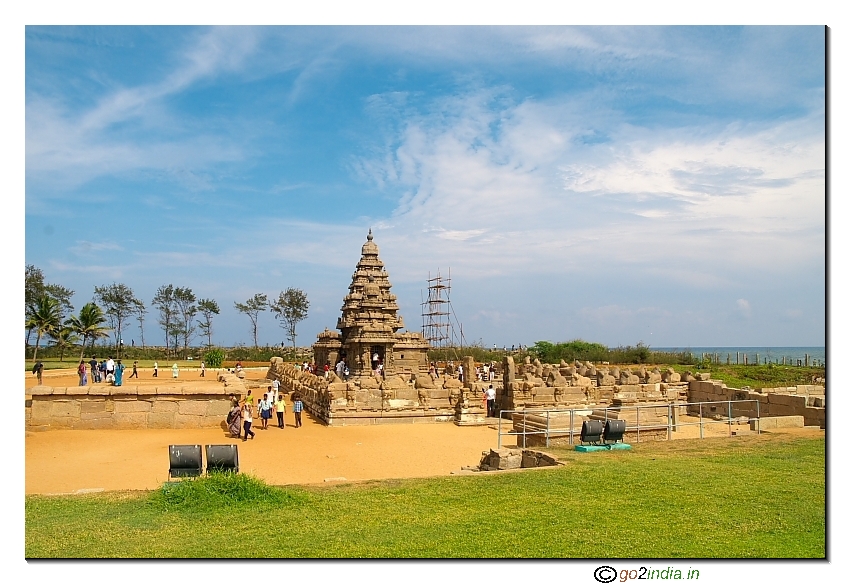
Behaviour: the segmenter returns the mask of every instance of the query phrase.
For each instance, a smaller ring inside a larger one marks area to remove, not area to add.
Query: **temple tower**
[[[404,326],[403,319],[398,313],[397,297],[390,291],[392,286],[370,229],[350,284],[348,293],[344,298],[337,326],[339,333],[327,330],[320,334],[314,348],[314,358],[320,367],[326,363],[333,367],[340,358],[345,358],[352,377],[372,375],[378,362],[383,364],[384,376],[405,372],[424,372],[428,371],[427,352],[430,346],[418,332],[398,333]]]

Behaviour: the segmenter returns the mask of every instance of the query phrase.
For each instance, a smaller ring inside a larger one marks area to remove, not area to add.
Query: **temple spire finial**
[[[367,237],[367,238],[368,241],[372,241],[373,239],[372,231],[370,227]]]

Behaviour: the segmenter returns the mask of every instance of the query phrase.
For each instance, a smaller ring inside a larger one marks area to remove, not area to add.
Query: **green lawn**
[[[281,557],[494,557],[728,558],[825,557],[825,462],[824,439],[766,435],[743,438],[694,440],[637,444],[632,451],[583,454],[564,449],[552,450],[566,462],[565,467],[512,473],[374,482],[321,487],[269,487],[251,479],[196,481],[149,493],[112,493],[59,497],[29,496],[26,500],[26,557],[260,557],[272,552]]]

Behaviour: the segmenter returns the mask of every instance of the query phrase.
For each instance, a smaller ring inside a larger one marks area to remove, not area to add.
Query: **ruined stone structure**
[[[402,317],[398,315],[397,297],[390,292],[391,284],[370,229],[366,242],[362,247],[362,256],[356,267],[348,293],[344,298],[337,326],[339,332],[326,330],[318,335],[317,341],[313,346],[314,360],[319,367],[329,364],[332,370],[340,359],[344,359],[353,378],[373,375],[375,367],[381,362],[385,378],[400,373],[428,373],[427,351],[431,347],[419,332],[399,332],[404,326]]]
[[[36,386],[26,390],[25,412],[26,428],[30,431],[57,429],[165,429],[221,427],[230,407],[230,393],[242,398],[246,391],[244,383],[233,374],[221,374],[220,385],[172,387],[132,386],[113,386],[103,383],[85,386],[63,387]]]

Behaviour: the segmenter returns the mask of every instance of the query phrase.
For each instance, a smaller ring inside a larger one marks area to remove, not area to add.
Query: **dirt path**
[[[327,427],[311,419],[306,413],[303,428],[294,429],[294,415],[289,411],[284,431],[272,425],[268,430],[255,429],[258,437],[247,442],[233,440],[221,429],[68,430],[27,433],[25,441],[26,494],[72,493],[81,490],[134,490],[155,489],[168,478],[168,444],[238,444],[241,469],[272,484],[319,484],[345,477],[346,481],[447,475],[463,466],[477,464],[483,450],[497,446],[497,432],[494,427],[458,427],[452,423]],[[217,383],[215,371],[209,371],[203,380],[195,370],[172,380],[170,370],[161,369],[159,378],[152,378],[152,369],[140,369],[140,379],[130,379],[124,384],[155,385]],[[43,384],[54,386],[75,386],[77,378],[73,370],[46,372]],[[722,423],[705,426],[706,437],[728,435],[729,428]],[[674,433],[674,439],[699,437],[699,428],[691,426]],[[247,378],[257,380],[264,378],[266,369],[248,369]],[[736,425],[733,430],[739,435],[749,433],[749,427]],[[35,385],[35,377],[27,375],[26,386]],[[506,445],[514,442],[507,438]]]

